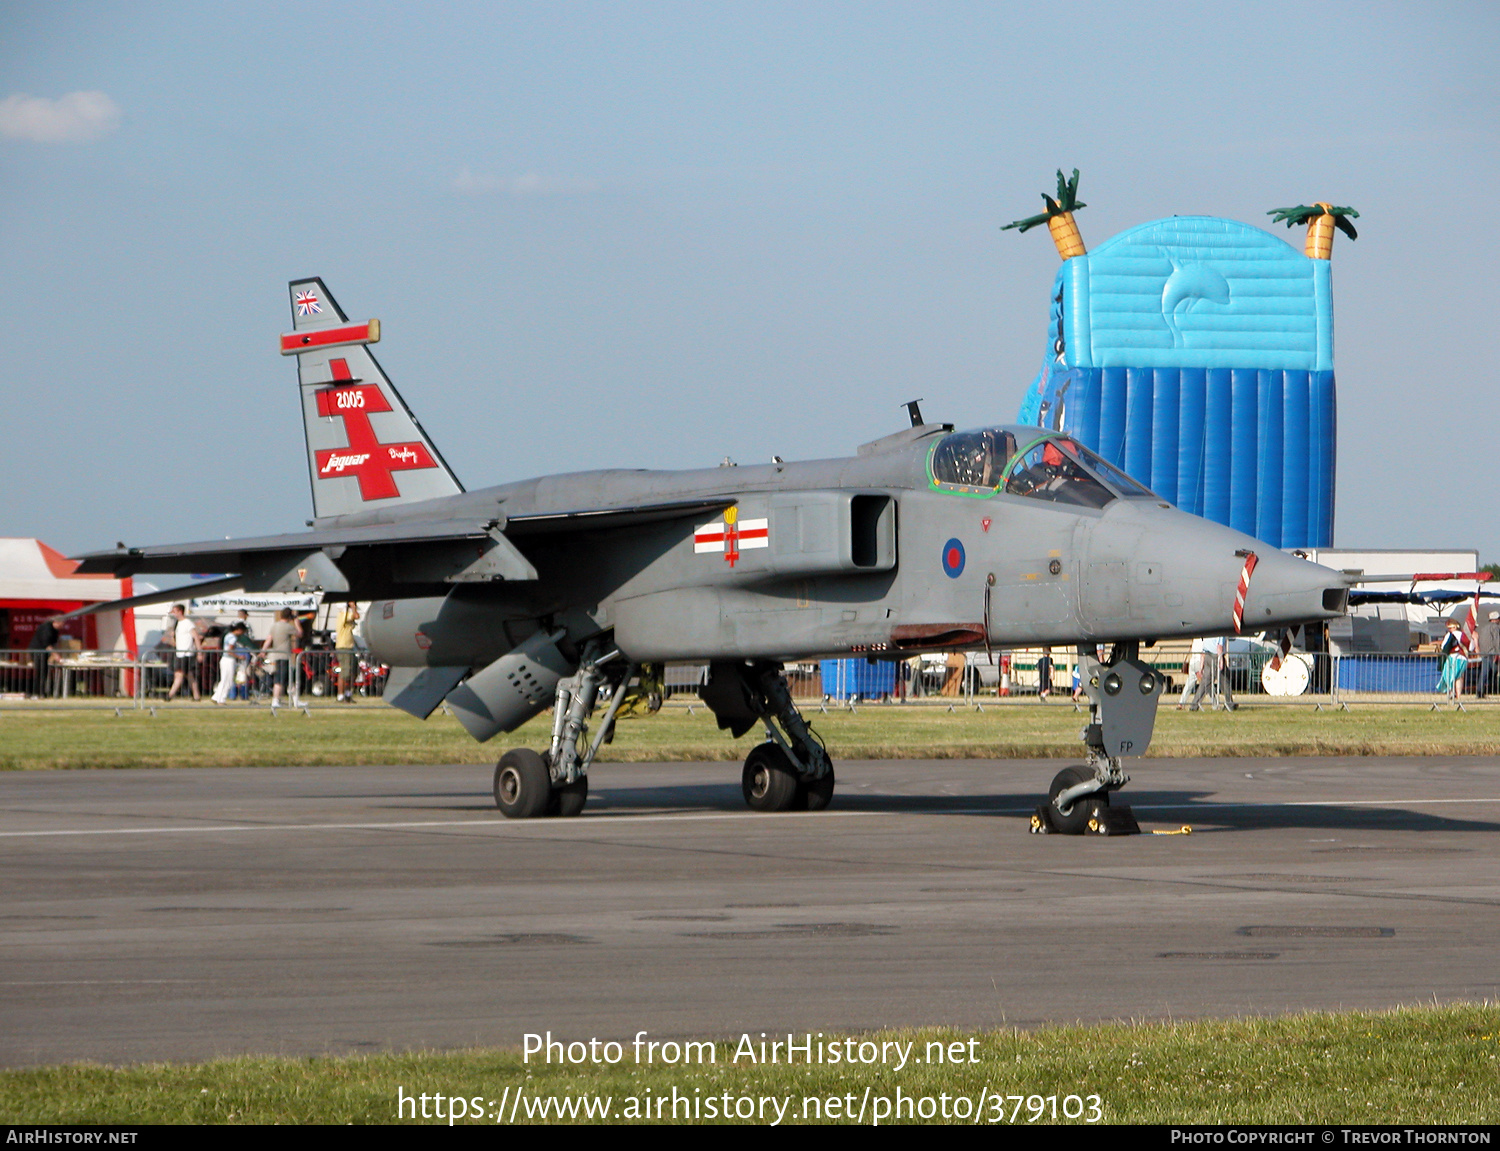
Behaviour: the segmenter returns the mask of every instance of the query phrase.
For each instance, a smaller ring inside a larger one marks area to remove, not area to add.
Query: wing
[[[539,574],[514,537],[562,533],[582,534],[633,525],[688,518],[724,508],[728,501],[720,498],[518,516],[513,518],[425,520],[316,530],[282,535],[140,547],[122,547],[78,556],[80,574],[199,573],[208,571],[234,573],[238,582],[214,581],[253,592],[323,592],[341,600],[441,594],[456,584],[535,581]]]

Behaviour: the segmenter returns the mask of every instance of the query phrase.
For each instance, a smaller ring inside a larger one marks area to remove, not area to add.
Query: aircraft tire
[[[800,790],[796,773],[783,750],[776,744],[768,742],[756,746],[747,757],[742,774],[742,789],[747,805],[753,810],[765,812],[781,812],[795,809]]]
[[[584,775],[579,777],[574,783],[554,787],[547,814],[565,818],[576,817],[584,810],[588,795],[588,777]]]
[[[553,797],[553,789],[547,764],[542,755],[529,749],[510,749],[499,759],[494,778],[494,793],[497,806],[506,817],[515,819],[540,817],[546,814]]]
[[[802,802],[798,803],[797,808],[811,811],[820,811],[828,808],[832,800],[835,788],[835,776],[831,764],[828,774],[820,779],[798,783]]]
[[[1056,797],[1069,788],[1094,778],[1094,771],[1082,766],[1072,766],[1064,769],[1055,776],[1048,791],[1048,813],[1056,829],[1063,834],[1083,835],[1095,805],[1109,806],[1109,792],[1100,792],[1074,803],[1068,814],[1064,815],[1059,812],[1053,803]]]

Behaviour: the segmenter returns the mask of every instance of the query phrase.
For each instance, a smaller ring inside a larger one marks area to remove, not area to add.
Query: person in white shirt
[[[174,678],[167,695],[168,700],[172,700],[182,688],[185,680],[189,686],[194,701],[201,701],[201,693],[198,681],[197,666],[200,641],[195,623],[187,618],[184,604],[177,604],[172,608],[169,618],[173,620],[174,654]]]
[[[1222,636],[1206,637],[1203,643],[1204,665],[1188,710],[1199,710],[1202,698],[1211,683],[1217,683],[1220,701],[1227,711],[1237,710],[1237,703],[1233,700],[1227,673],[1226,638]]]
[[[1204,666],[1204,641],[1201,637],[1193,640],[1190,655],[1185,670],[1186,677],[1177,708],[1181,710],[1186,707],[1195,688],[1201,680]]]

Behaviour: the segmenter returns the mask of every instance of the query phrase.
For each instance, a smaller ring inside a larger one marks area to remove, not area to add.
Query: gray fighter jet
[[[1014,425],[963,431],[924,421],[910,404],[911,425],[839,459],[680,471],[610,470],[551,476],[466,492],[374,358],[379,322],[352,323],[318,278],[289,284],[294,325],[280,345],[298,364],[314,512],[308,531],[268,537],[110,550],[81,557],[83,573],[234,571],[216,586],[259,591],[321,590],[329,600],[370,600],[365,636],[375,657],[393,666],[385,698],[420,719],[444,702],[477,740],[489,740],[554,707],[550,747],[505,751],[494,773],[495,802],[507,816],[577,815],[586,803],[589,766],[642,668],[681,660],[710,666],[701,698],[735,737],[762,723],[768,738],[748,754],[741,776],[746,803],[760,811],[826,807],[834,793],[834,764],[793,703],[782,670],[783,661],[816,657],[902,658],[916,652],[1076,644],[1094,720],[1084,731],[1086,765],[1059,772],[1032,826],[1040,830],[1122,829],[1108,797],[1128,780],[1120,759],[1146,752],[1164,679],[1138,658],[1142,641],[1283,628],[1342,615],[1349,590],[1343,576],[1176,509],[1065,435]],[[596,702],[609,703],[589,736]]]

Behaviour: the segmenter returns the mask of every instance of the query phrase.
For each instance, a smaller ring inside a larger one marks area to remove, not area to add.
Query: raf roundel
[[[965,552],[961,541],[956,538],[951,538],[943,545],[942,554],[942,562],[945,573],[951,578],[957,578],[963,571],[965,564]]]

